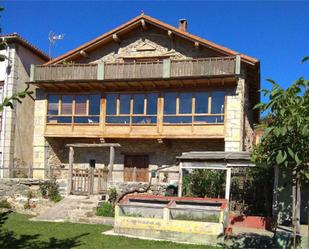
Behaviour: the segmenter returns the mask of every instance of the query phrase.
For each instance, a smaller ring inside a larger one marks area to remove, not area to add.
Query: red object
[[[233,227],[242,227],[253,228],[258,229],[271,230],[272,224],[272,218],[270,217],[253,216],[237,215],[229,215],[229,225]]]

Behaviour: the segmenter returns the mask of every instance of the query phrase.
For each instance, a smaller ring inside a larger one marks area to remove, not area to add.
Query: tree
[[[299,233],[299,218],[301,198],[300,188],[304,181],[308,181],[309,177],[309,87],[309,81],[302,77],[297,80],[286,90],[279,86],[275,81],[268,79],[272,86],[271,90],[263,89],[264,96],[269,98],[268,102],[259,104],[254,108],[260,108],[261,112],[269,111],[268,117],[269,123],[265,131],[260,143],[255,149],[254,154],[256,163],[267,165],[272,167],[276,165],[282,168],[288,169],[293,174],[291,179],[293,196],[293,226],[294,236],[293,244],[296,249],[296,234]],[[304,57],[303,62],[309,59],[309,57]]]

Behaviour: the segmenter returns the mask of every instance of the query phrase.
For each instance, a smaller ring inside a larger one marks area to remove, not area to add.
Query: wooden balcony
[[[240,56],[235,56],[231,57],[216,57],[199,59],[183,60],[174,60],[166,59],[162,61],[146,62],[105,63],[93,64],[64,64],[44,66],[44,65],[37,66],[33,65],[31,67],[31,73],[30,82],[48,82],[71,81],[103,81],[126,80],[137,80],[141,79],[145,80],[150,79],[172,79],[192,77],[228,76],[240,74]]]

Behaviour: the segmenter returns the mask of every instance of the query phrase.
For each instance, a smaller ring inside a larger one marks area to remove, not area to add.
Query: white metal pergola
[[[183,170],[188,169],[186,170],[193,169],[204,169],[221,170],[225,170],[226,172],[225,199],[229,200],[230,197],[231,179],[232,168],[241,167],[252,167],[256,165],[251,162],[249,152],[230,152],[214,151],[210,152],[208,151],[206,152],[187,152],[182,154],[182,155],[176,158],[180,161],[179,174],[179,179],[178,196],[182,198],[182,188],[183,174]]]

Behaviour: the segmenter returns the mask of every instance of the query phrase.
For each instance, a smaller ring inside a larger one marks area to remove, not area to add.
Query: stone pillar
[[[245,81],[243,78],[239,78],[238,80],[236,89],[227,92],[226,96],[225,119],[225,151],[232,152],[243,151],[243,145],[244,115],[244,87]]]
[[[46,159],[46,152],[45,147],[46,142],[44,136],[45,127],[46,121],[47,106],[47,102],[45,98],[44,93],[41,89],[36,89],[36,96],[34,108],[34,126],[33,149],[33,178],[38,179],[45,179],[45,170],[44,172],[46,162],[45,157]]]

